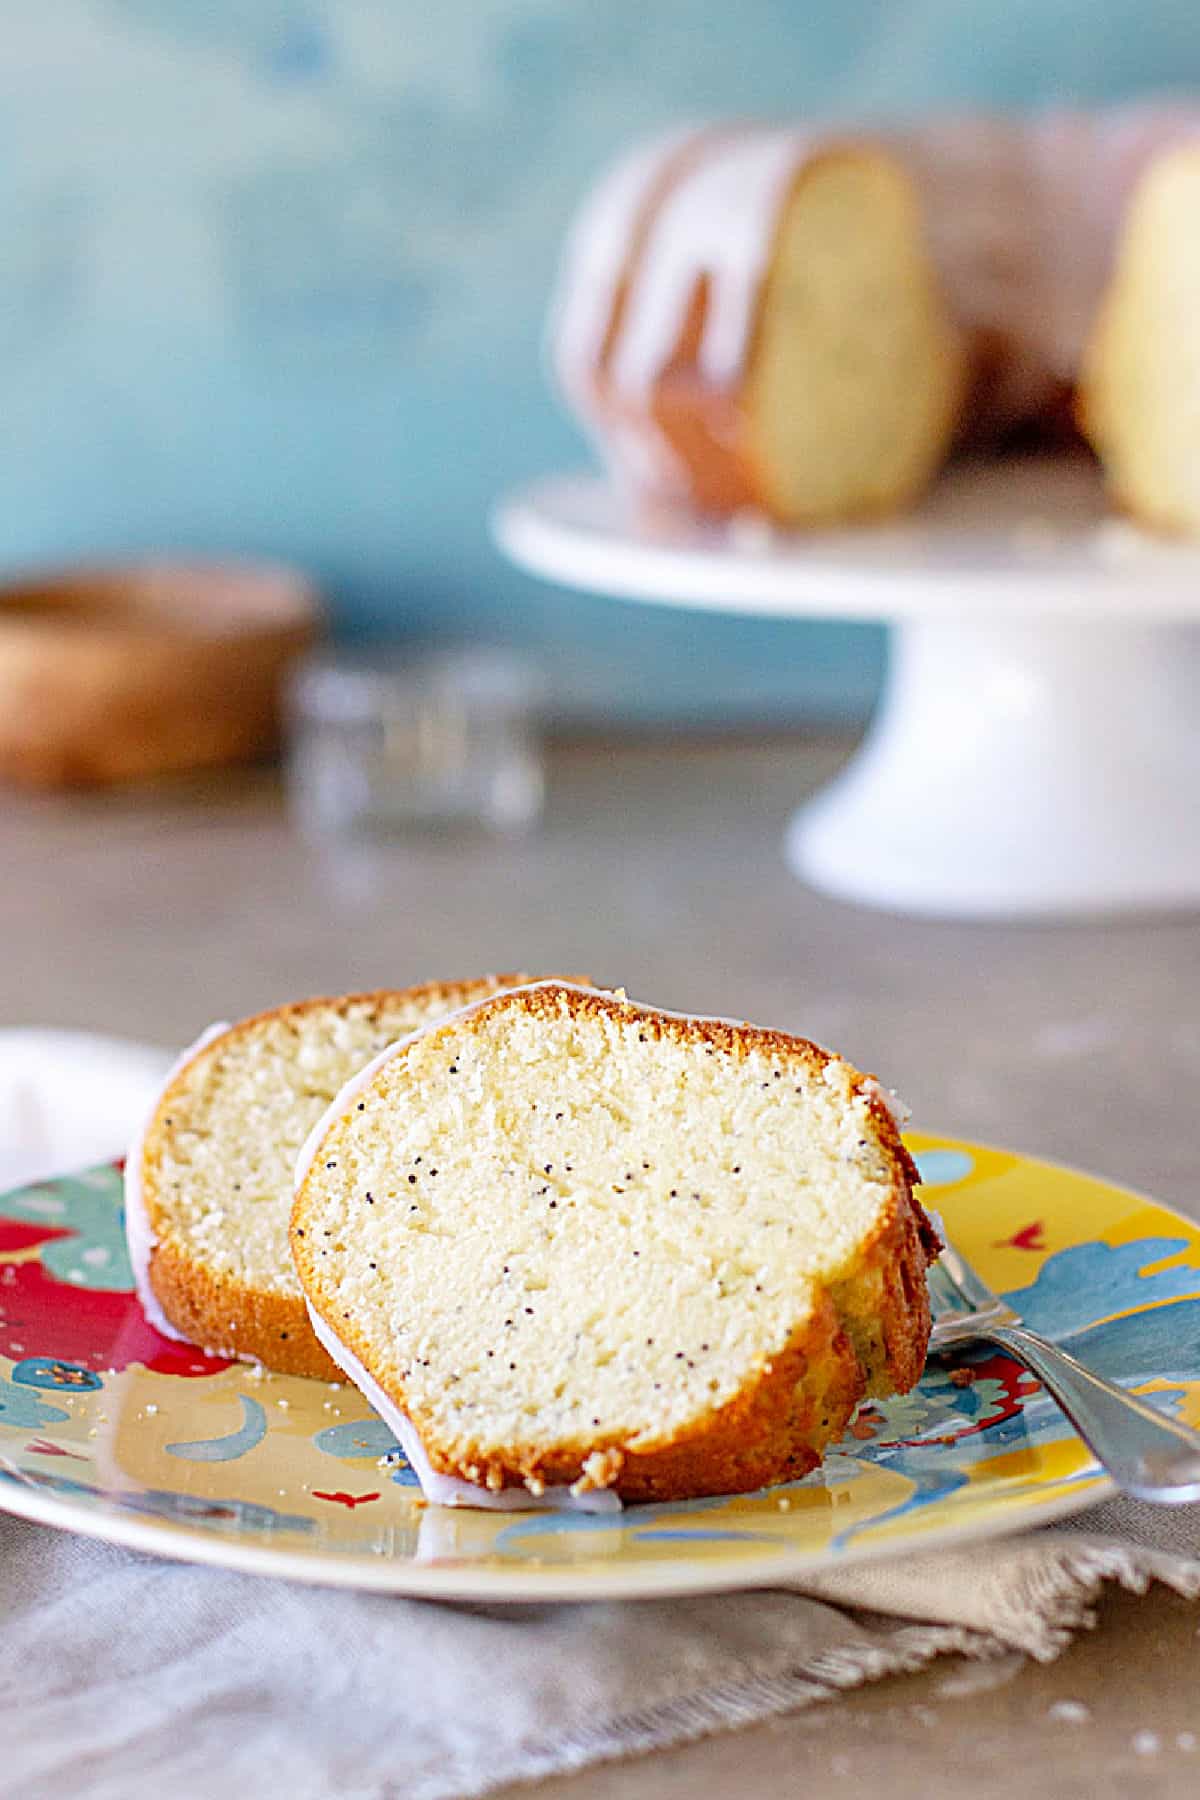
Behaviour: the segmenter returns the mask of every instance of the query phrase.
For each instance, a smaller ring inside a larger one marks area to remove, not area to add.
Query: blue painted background
[[[1200,20],[1193,0],[744,0],[432,0],[51,0],[36,8],[0,0],[0,561],[6,564],[162,544],[285,553],[324,576],[343,633],[474,629],[545,648],[564,707],[672,717],[827,714],[864,705],[878,673],[879,638],[868,628],[774,626],[662,615],[561,594],[506,570],[486,540],[484,512],[497,491],[584,454],[544,387],[539,364],[540,320],[563,226],[590,173],[633,135],[710,112],[913,109],[929,104],[1103,97],[1200,79]]]

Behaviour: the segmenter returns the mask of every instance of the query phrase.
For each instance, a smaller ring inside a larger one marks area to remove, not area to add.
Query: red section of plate
[[[95,1371],[121,1370],[135,1363],[164,1374],[185,1377],[210,1376],[229,1366],[229,1359],[211,1356],[193,1346],[168,1339],[147,1322],[134,1292],[91,1289],[55,1280],[38,1261],[0,1265],[0,1354],[17,1361],[38,1356],[73,1361]],[[45,1236],[69,1235],[56,1231]]]

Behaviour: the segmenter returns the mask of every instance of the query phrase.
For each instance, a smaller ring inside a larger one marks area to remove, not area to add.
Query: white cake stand
[[[501,503],[494,516],[494,535],[516,564],[556,582],[630,600],[768,617],[880,619],[892,624],[886,690],[863,745],[843,773],[793,818],[785,841],[789,864],[810,882],[837,895],[897,910],[943,917],[1043,917],[1196,908],[1200,896],[1200,550],[1152,537],[1106,513],[1097,473],[1084,461],[1055,458],[962,466],[947,475],[922,511],[896,523],[814,535],[775,534],[754,521],[708,525],[681,511],[637,509],[598,476],[549,479]]]

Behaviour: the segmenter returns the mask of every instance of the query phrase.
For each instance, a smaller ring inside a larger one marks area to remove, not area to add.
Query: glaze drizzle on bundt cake
[[[1194,253],[1200,106],[1177,101],[1098,113],[1054,112],[1024,123],[994,117],[933,120],[910,128],[720,125],[671,134],[623,159],[588,196],[568,238],[550,329],[552,360],[564,393],[621,480],[642,494],[683,501],[719,516],[749,509],[790,525],[833,523],[898,509],[914,501],[957,445],[1001,444],[1023,428],[1065,435],[1073,410],[1101,458],[1117,498],[1152,523],[1200,530],[1199,274]]]

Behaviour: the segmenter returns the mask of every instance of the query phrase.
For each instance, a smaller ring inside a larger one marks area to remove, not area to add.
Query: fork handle
[[[1178,1504],[1200,1500],[1200,1434],[1084,1366],[1074,1356],[1020,1325],[995,1325],[985,1335],[1035,1374],[1120,1489],[1142,1500],[1166,1504]]]

